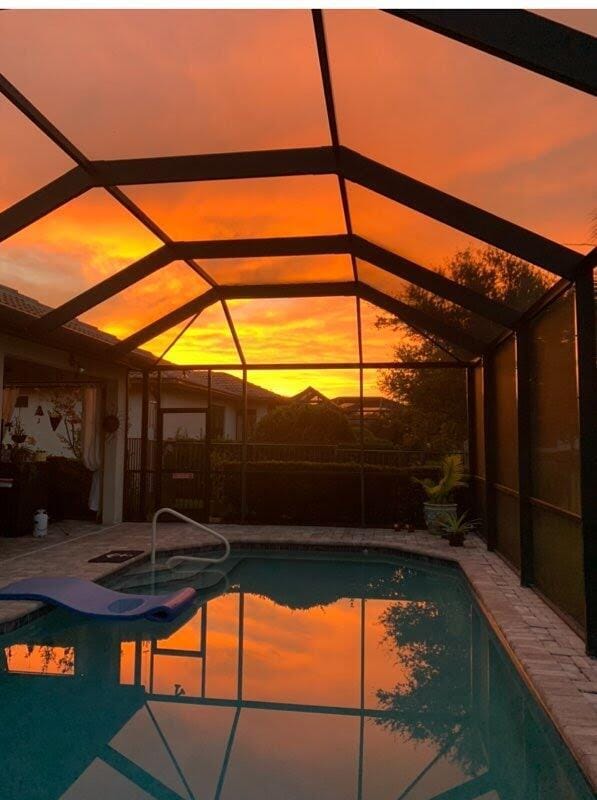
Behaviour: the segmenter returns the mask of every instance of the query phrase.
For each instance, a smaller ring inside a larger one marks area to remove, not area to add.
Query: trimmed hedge
[[[361,521],[361,496],[360,465],[353,462],[270,462],[248,462],[246,472],[247,500],[247,521],[262,524],[280,524],[359,525]],[[425,498],[424,489],[411,478],[437,477],[438,469],[434,467],[397,468],[378,465],[366,465],[365,470],[365,495],[366,523],[370,525],[391,525],[397,522],[423,525],[422,505]],[[220,464],[221,496],[222,508],[212,510],[231,521],[240,519],[241,467],[239,462],[228,461]],[[468,507],[467,490],[461,490],[457,498],[464,507]]]

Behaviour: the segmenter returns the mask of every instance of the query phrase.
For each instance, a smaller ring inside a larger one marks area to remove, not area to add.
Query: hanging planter
[[[62,415],[58,414],[49,413],[49,419],[52,430],[55,431],[62,420]]]
[[[112,434],[116,432],[119,429],[120,423],[118,416],[111,414],[105,417],[103,421],[103,429],[105,433]]]

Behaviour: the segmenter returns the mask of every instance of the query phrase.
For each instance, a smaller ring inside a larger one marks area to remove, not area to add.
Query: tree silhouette
[[[384,642],[393,651],[396,662],[407,676],[406,680],[389,689],[378,689],[377,695],[380,706],[386,711],[393,712],[391,716],[376,719],[378,724],[415,742],[431,743],[450,760],[458,764],[467,775],[475,775],[485,766],[485,760],[478,737],[472,724],[470,701],[470,602],[464,593],[450,585],[443,588],[435,600],[392,604],[379,617],[385,629]]]
[[[458,370],[387,370],[380,374],[379,387],[399,404],[385,419],[384,434],[405,449],[450,451],[462,449],[466,436],[466,390],[464,373]],[[549,283],[545,273],[520,259],[491,247],[458,251],[438,272],[465,286],[520,311],[527,308],[544,293]],[[489,342],[501,332],[500,327],[471,313],[459,306],[410,284],[401,300],[483,340]],[[399,318],[381,315],[376,322],[378,328],[389,328],[401,334],[408,333],[395,347],[394,356],[397,361],[422,361],[446,359],[446,352],[436,343],[409,329]],[[439,341],[440,345],[446,347],[460,357],[469,357],[448,343]]]

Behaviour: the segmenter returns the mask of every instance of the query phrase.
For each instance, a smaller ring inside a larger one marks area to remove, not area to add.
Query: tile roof
[[[11,287],[0,284],[0,305],[36,317],[40,317],[53,309],[49,306],[42,303],[26,295]],[[108,344],[114,344],[119,341],[116,337],[95,327],[76,319],[67,323],[64,327],[75,332],[85,335]]]
[[[214,391],[238,397],[242,396],[242,379],[225,372],[213,372],[212,374],[212,387]],[[200,387],[207,388],[208,380],[207,371],[192,371],[186,372],[164,370],[161,378],[166,382],[183,384],[187,383]],[[279,401],[286,398],[255,384],[247,381],[247,390],[249,399],[261,399],[265,401]]]

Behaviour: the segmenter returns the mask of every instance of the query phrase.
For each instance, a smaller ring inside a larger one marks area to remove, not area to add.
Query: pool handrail
[[[229,557],[230,553],[230,545],[226,537],[209,527],[190,518],[171,508],[164,507],[157,510],[154,514],[152,520],[152,533],[151,564],[154,565],[156,560],[157,532],[157,522],[160,515],[168,513],[183,521],[209,533],[224,543],[225,551],[221,557],[215,558],[204,558],[195,556],[179,555],[174,555],[166,562],[168,567],[174,559],[178,562],[183,561],[197,562],[213,564],[221,563]]]

